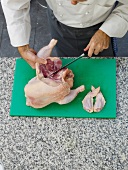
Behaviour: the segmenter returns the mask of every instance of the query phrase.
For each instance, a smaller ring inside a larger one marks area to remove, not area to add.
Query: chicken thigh
[[[95,88],[93,85],[91,88],[92,92],[91,90],[84,98],[82,102],[84,110],[85,110],[90,113],[95,112],[100,112],[103,108],[104,107],[106,102],[103,96],[103,95],[100,90],[100,87],[99,87],[95,89]],[[96,97],[96,100],[94,104],[93,98]]]
[[[102,92],[98,93],[96,97],[96,101],[94,105],[94,112],[100,112],[103,108],[106,102],[104,98],[102,93],[100,93]]]
[[[95,89],[92,85],[92,89],[91,87],[92,91],[89,92],[84,98],[82,102],[83,106],[83,107],[87,112],[92,113],[93,111],[93,97],[97,96],[98,92],[99,94],[100,88],[101,87],[99,87]]]

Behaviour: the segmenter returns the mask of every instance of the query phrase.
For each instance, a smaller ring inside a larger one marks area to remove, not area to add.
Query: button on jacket
[[[126,33],[128,30],[128,0],[119,0],[118,6],[113,10],[116,0],[88,0],[84,2],[80,2],[76,5],[72,5],[70,0],[46,0],[50,8],[52,9],[55,16],[58,20],[59,21],[66,25],[73,27],[79,28],[83,28],[92,26],[101,22],[103,22],[102,26],[99,28],[111,37],[123,37]],[[7,26],[8,31],[11,42],[12,45],[16,47],[21,46],[28,44],[29,44],[29,40],[31,29],[29,10],[30,10],[30,0],[1,0],[3,10],[5,15]]]

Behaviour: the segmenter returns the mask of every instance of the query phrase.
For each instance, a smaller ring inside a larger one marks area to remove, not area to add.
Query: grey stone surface
[[[15,67],[15,58],[9,58],[3,57],[0,61],[0,88],[1,93],[0,98],[0,158],[5,166],[5,170],[127,170],[128,166],[128,58],[117,58],[116,80],[117,82],[117,119],[88,119],[60,118],[26,117],[10,117],[9,114],[11,97],[14,71]],[[20,102],[20,100],[16,102]]]

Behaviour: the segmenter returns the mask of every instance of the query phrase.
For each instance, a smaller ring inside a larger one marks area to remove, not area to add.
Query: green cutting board
[[[56,117],[60,117],[93,118],[115,118],[116,116],[116,60],[114,59],[89,59],[85,58],[87,59],[81,59],[76,62],[75,62],[68,67],[68,68],[72,70],[75,76],[74,79],[74,84],[73,89],[81,85],[85,85],[85,91],[81,93],[79,93],[77,97],[71,102],[65,105],[60,105],[56,103],[53,103],[41,109],[37,109],[27,106],[26,105],[26,100],[24,90],[25,85],[27,84],[29,80],[35,76],[35,70],[34,70],[22,59],[18,59],[16,60],[16,64],[14,76],[14,82],[13,86],[10,113],[11,116],[23,116]],[[89,113],[84,110],[82,105],[82,101],[84,97],[91,89],[91,85],[92,85],[97,88],[99,86],[101,87],[101,91],[103,94],[105,98],[106,102],[106,104],[104,108],[101,112],[97,113]],[[72,60],[73,59],[62,59],[63,65],[64,65]]]

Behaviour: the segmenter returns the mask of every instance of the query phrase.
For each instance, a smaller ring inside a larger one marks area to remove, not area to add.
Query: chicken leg
[[[43,57],[45,59],[50,56],[53,49],[57,42],[57,40],[53,39],[52,39],[48,45],[40,49],[38,53],[37,54],[38,57],[42,58]]]
[[[65,96],[63,100],[61,100],[58,102],[56,103],[61,104],[65,104],[69,103],[74,100],[76,96],[77,96],[79,92],[83,92],[85,89],[84,85],[81,85],[81,86],[75,89],[70,91],[70,93],[66,96]]]

